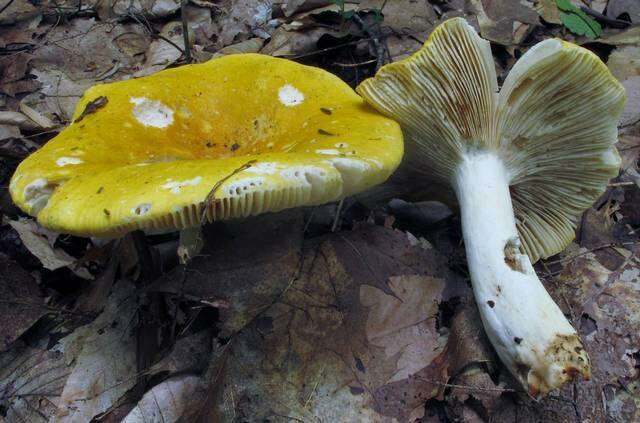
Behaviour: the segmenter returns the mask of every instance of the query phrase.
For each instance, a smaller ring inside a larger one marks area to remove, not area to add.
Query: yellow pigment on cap
[[[403,153],[402,134],[398,124],[374,111],[346,84],[328,72],[289,61],[256,54],[240,54],[217,58],[203,64],[189,65],[164,71],[148,77],[95,86],[87,90],[79,103],[71,125],[20,164],[11,181],[10,192],[15,203],[26,212],[37,217],[40,225],[57,231],[81,235],[117,236],[136,229],[170,230],[199,225],[205,197],[216,187],[206,215],[210,221],[242,217],[304,205],[315,205],[338,200],[385,181],[399,164]]]

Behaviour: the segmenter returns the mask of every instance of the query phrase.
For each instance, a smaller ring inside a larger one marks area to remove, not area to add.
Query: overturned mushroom
[[[618,173],[619,157],[614,146],[617,138],[616,124],[625,100],[624,90],[595,55],[585,49],[557,39],[549,39],[534,46],[514,65],[499,94],[490,46],[461,18],[447,21],[436,29],[421,50],[408,59],[383,67],[374,78],[364,81],[356,90],[372,105],[401,124],[408,140],[406,159],[386,190],[398,188],[405,192],[427,180],[452,186],[459,204],[468,263],[476,299],[486,331],[497,352],[514,376],[535,396],[547,393],[578,374],[590,378],[590,363],[577,333],[536,276],[531,263],[559,252],[573,239],[577,218],[605,190],[608,180]]]
[[[40,224],[57,231],[79,235],[118,236],[135,229],[164,230],[182,229],[199,225],[203,214],[210,221],[241,217],[303,205],[311,205],[334,201],[385,181],[398,165],[402,156],[402,135],[398,124],[374,111],[347,85],[328,72],[289,61],[256,54],[240,54],[164,71],[149,77],[95,86],[86,92],[78,105],[72,124],[56,137],[20,164],[10,183],[11,198],[26,212],[37,217]]]

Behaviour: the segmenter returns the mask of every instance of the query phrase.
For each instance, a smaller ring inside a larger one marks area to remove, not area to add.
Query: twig
[[[490,388],[467,386],[463,385],[453,384],[428,379],[413,375],[415,378],[422,381],[440,386],[475,391],[501,392],[524,392],[513,389],[509,388]]]
[[[371,41],[371,38],[365,38],[353,41],[334,46],[316,50],[310,52],[292,56],[287,58],[295,60],[328,52],[333,51],[345,47],[359,44],[365,42]],[[392,34],[384,34],[379,37],[384,39]]]
[[[9,0],[0,10],[0,14],[6,10],[14,1],[15,0]]]
[[[251,167],[251,166],[258,160],[254,159],[249,161],[233,171],[215,184],[211,190],[205,198],[201,215],[200,219],[200,223],[202,226],[205,222],[206,214],[208,207],[214,203],[215,199],[215,194],[222,184],[232,177],[241,172]]]
[[[627,245],[633,245],[638,242],[628,241],[630,242],[614,243],[604,244],[593,248],[588,250],[589,251],[582,252],[572,256],[557,260],[551,261],[546,262],[547,265],[559,264],[569,262],[577,258],[599,250],[608,248],[619,247]]]
[[[364,22],[360,16],[357,13],[353,15],[353,19],[360,25],[365,33],[370,36],[371,43],[374,48],[377,60],[376,61],[376,71],[384,64],[386,60],[385,56],[385,47],[380,41],[378,32],[374,34],[371,28]]]
[[[332,225],[331,232],[335,232],[337,231],[344,202],[343,198],[338,204],[334,218],[333,224]]]
[[[190,48],[188,23],[186,17],[186,7],[189,0],[181,0],[181,17],[184,45],[184,54],[186,63],[191,63],[192,59]]]
[[[350,63],[333,63],[334,65],[345,68],[353,68],[367,65],[375,63],[377,63],[378,59],[372,59],[363,62],[348,64]]]
[[[587,14],[595,18],[599,21],[606,24],[611,27],[614,28],[622,29],[626,28],[631,25],[631,22],[611,18],[588,7],[584,6],[580,6],[580,9]]]

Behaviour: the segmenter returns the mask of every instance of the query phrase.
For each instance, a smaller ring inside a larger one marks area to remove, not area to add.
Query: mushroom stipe
[[[501,359],[532,396],[544,395],[577,375],[590,378],[589,359],[575,330],[544,288],[531,264],[560,251],[573,239],[578,216],[606,190],[608,180],[617,175],[620,161],[614,145],[617,140],[617,122],[625,102],[625,91],[598,58],[587,50],[557,39],[546,40],[532,47],[519,59],[499,91],[490,47],[463,18],[455,18],[437,27],[420,51],[404,60],[384,66],[375,77],[364,81],[357,90],[372,106],[400,123],[405,135],[407,152],[404,162],[388,182],[376,191],[386,196],[402,196],[415,199],[433,186],[452,186],[460,208],[462,228],[471,280],[481,317],[488,336]]]

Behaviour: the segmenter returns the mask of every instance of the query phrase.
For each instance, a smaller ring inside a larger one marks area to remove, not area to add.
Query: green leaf
[[[575,34],[580,35],[584,35],[590,38],[598,38],[602,33],[602,28],[599,23],[592,18],[579,8],[571,3],[569,0],[555,0],[560,13],[560,19],[565,27]]]

